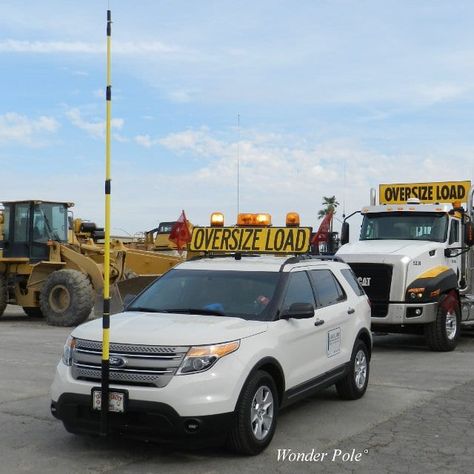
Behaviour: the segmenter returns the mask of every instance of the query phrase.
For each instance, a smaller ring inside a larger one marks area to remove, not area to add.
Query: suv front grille
[[[348,263],[362,284],[371,302],[372,308],[372,317],[385,317],[388,312],[392,274],[393,269],[392,265],[367,263]]]
[[[190,347],[176,346],[178,347],[123,344],[110,343],[110,382],[116,384],[163,387],[167,385],[176,372]],[[75,379],[96,382],[101,381],[101,365],[102,343],[83,339],[77,339],[72,362],[72,374]]]

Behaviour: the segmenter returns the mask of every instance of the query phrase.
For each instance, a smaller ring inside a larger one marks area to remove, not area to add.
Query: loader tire
[[[6,308],[7,304],[7,286],[5,277],[2,275],[0,275],[0,317],[2,316]]]
[[[55,271],[49,275],[41,291],[40,298],[40,307],[42,312],[45,316],[48,324],[54,326],[75,326],[85,321],[89,316],[94,305],[95,294],[87,275],[77,270],[66,269]]]

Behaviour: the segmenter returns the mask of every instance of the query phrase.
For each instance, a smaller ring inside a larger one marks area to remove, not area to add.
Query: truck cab
[[[371,194],[371,205],[360,210],[363,217],[359,240],[348,244],[348,222],[343,225],[343,245],[336,254],[350,265],[371,300],[372,310],[372,328],[383,332],[396,332],[425,333],[430,349],[443,351],[454,349],[459,336],[461,324],[474,324],[472,250],[472,200],[473,188],[464,187],[467,209],[463,208],[459,199],[452,203],[424,203],[418,198],[409,197],[405,203],[375,203],[375,190]]]

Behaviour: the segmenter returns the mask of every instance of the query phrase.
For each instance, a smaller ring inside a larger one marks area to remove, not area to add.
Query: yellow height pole
[[[106,155],[105,178],[105,234],[104,257],[103,316],[102,364],[101,407],[101,418],[100,431],[102,435],[108,434],[108,411],[109,389],[109,357],[110,335],[110,235],[111,221],[110,217],[111,191],[111,23],[111,11],[107,9],[107,61],[106,84]]]

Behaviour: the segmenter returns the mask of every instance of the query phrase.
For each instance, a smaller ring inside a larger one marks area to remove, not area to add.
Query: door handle
[[[314,322],[314,326],[320,326],[324,324],[325,322],[324,320],[318,319]]]
[[[349,307],[347,311],[348,314],[352,314],[355,313],[355,309],[350,307]]]

